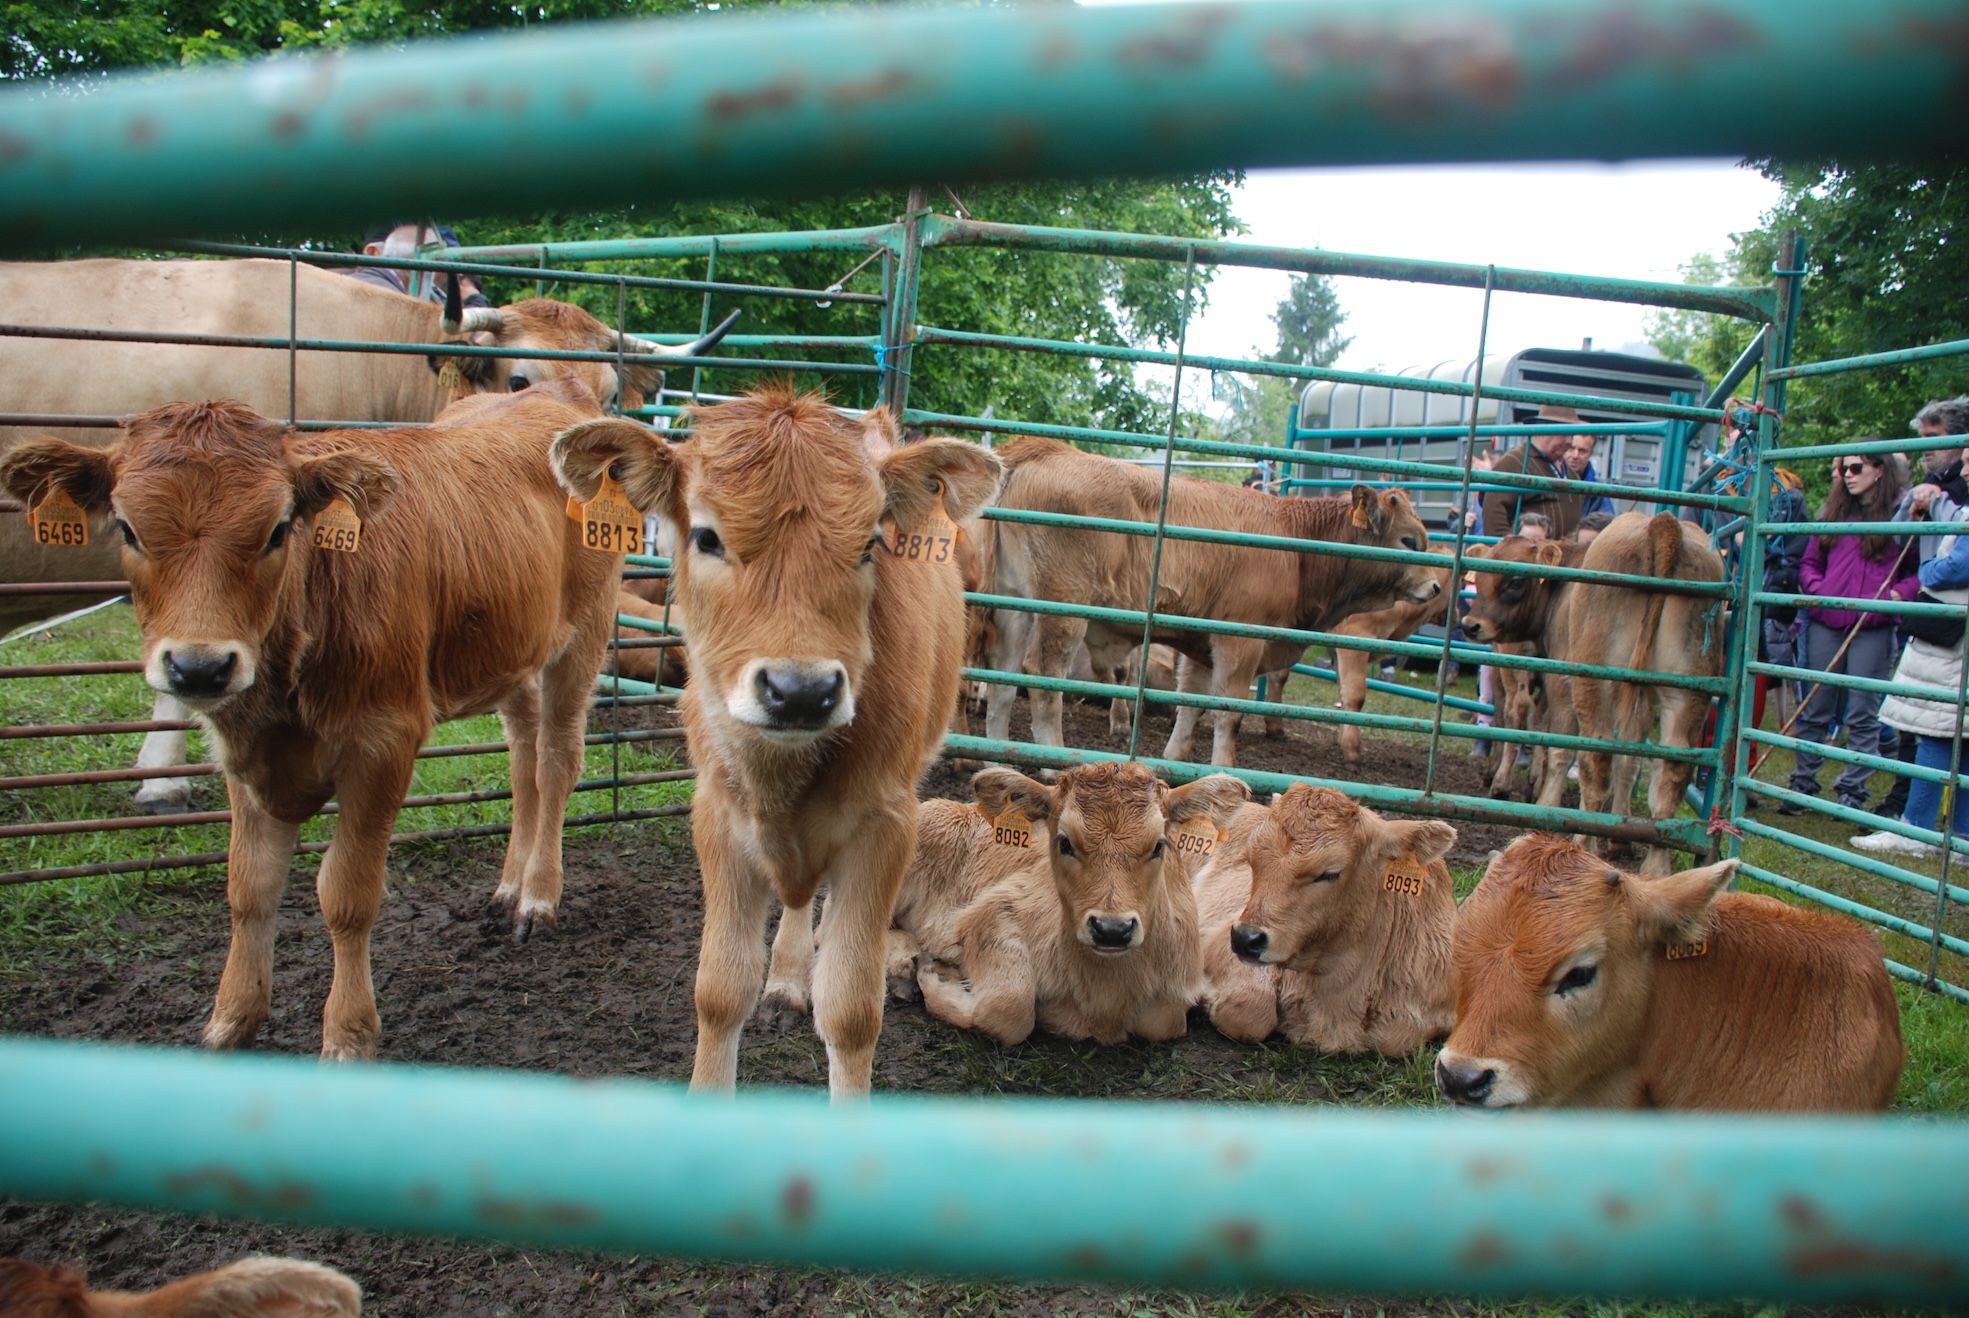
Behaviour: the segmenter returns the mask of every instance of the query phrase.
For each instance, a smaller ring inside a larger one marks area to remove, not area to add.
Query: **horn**
[[[497,334],[503,330],[503,311],[496,307],[474,307],[465,310],[459,332],[468,333],[485,331]]]
[[[442,332],[448,335],[459,333],[462,316],[462,292],[460,279],[454,275],[449,280],[444,303],[441,324]]]
[[[683,345],[661,345],[626,334],[618,335],[622,348],[629,352],[669,357],[688,357],[699,356],[722,340],[741,316],[741,312],[735,309],[722,322],[700,338]]]

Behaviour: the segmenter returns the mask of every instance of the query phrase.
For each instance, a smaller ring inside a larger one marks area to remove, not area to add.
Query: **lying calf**
[[[299,1260],[261,1256],[247,1258],[222,1268],[194,1275],[149,1292],[90,1291],[81,1270],[65,1267],[47,1268],[18,1259],[0,1259],[0,1314],[29,1318],[269,1318],[354,1318],[361,1310],[361,1292],[354,1282],[333,1268]]]
[[[930,1013],[961,1028],[977,1029],[1008,1046],[1027,1039],[1037,1024],[1061,1037],[1119,1044],[1130,1036],[1161,1041],[1183,1036],[1200,975],[1195,904],[1182,856],[1197,853],[1249,795],[1243,783],[1224,774],[1172,789],[1138,764],[1105,763],[1069,768],[1051,788],[1006,768],[982,771],[972,781],[978,807],[936,799],[920,805],[916,851],[897,904],[890,944],[889,977],[893,992],[914,974]]]
[[[1458,918],[1454,951],[1458,980],[1456,1026],[1436,1065],[1437,1088],[1452,1101],[1466,1106],[1631,1107],[1756,1110],[1878,1110],[1892,1099],[1904,1059],[1897,1006],[1875,937],[1856,922],[1795,908],[1767,897],[1724,891],[1738,867],[1735,860],[1652,879],[1623,873],[1565,838],[1530,834],[1497,855]]]
[[[1258,1042],[1281,1030],[1293,1042],[1327,1051],[1404,1055],[1449,1030],[1455,1001],[1449,960],[1456,902],[1442,857],[1454,842],[1455,830],[1441,821],[1386,821],[1336,790],[1296,785],[1265,807],[1250,805],[1238,811],[1226,840],[1196,880],[1205,974],[1203,1002],[1219,1032],[1239,1041]]]

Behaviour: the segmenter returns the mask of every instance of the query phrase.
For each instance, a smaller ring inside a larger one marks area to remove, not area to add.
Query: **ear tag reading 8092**
[[[1384,872],[1383,883],[1384,891],[1410,898],[1419,898],[1425,890],[1428,872],[1425,866],[1411,854],[1405,854],[1389,862]]]
[[[65,548],[85,547],[89,541],[88,517],[64,489],[57,487],[28,513],[31,532],[36,543],[43,546]]]
[[[1207,859],[1213,854],[1215,845],[1228,835],[1216,825],[1214,819],[1207,815],[1186,821],[1178,830],[1175,836],[1175,847],[1179,856],[1191,856],[1201,859]]]
[[[345,552],[356,552],[360,545],[361,521],[347,498],[336,496],[315,516],[313,521],[312,542],[317,549]]]
[[[581,506],[580,515],[582,542],[589,549],[608,554],[643,552],[644,519],[611,475],[605,472],[594,497]]]
[[[938,489],[932,511],[914,531],[907,531],[898,524],[888,547],[890,553],[896,558],[930,564],[951,563],[959,530],[945,511],[942,490]]]
[[[991,817],[980,803],[978,813],[986,819],[992,830],[993,844],[1020,849],[1030,849],[1033,844],[1033,828],[1030,820],[1015,806],[1009,806],[1001,815]]]

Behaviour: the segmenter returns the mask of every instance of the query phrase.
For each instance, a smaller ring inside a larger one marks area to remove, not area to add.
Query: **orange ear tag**
[[[37,544],[50,547],[71,548],[87,546],[89,539],[88,517],[64,489],[57,487],[28,513],[33,538]]]
[[[945,511],[942,493],[938,492],[932,511],[913,532],[905,532],[899,525],[895,530],[893,539],[888,546],[890,553],[897,558],[929,564],[951,563],[959,529]]]
[[[1425,890],[1428,873],[1427,868],[1411,854],[1406,854],[1390,862],[1384,871],[1383,884],[1384,891],[1411,898],[1419,898]]]
[[[1664,950],[1666,960],[1675,961],[1705,956],[1709,950],[1707,937],[1700,941],[1692,943],[1666,943]]]
[[[314,516],[312,542],[317,549],[355,553],[359,548],[361,521],[346,498],[337,496]]]
[[[1179,856],[1187,855],[1203,859],[1210,857],[1216,844],[1227,836],[1209,815],[1187,821],[1178,830],[1175,840]]]
[[[608,554],[643,553],[644,521],[642,513],[635,508],[614,478],[605,472],[594,497],[581,506],[580,515],[582,542],[589,549]]]
[[[992,821],[994,843],[1018,849],[1030,849],[1033,844],[1033,829],[1030,820],[1014,805]]]

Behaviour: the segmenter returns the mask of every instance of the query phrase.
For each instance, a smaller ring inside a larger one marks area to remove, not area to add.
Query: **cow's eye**
[[[1155,860],[1160,858],[1164,855],[1166,848],[1166,840],[1158,838],[1153,847],[1150,854],[1150,860]]]
[[[141,551],[138,539],[130,525],[119,517],[114,522],[121,532],[127,546],[131,549]]]
[[[1402,537],[1401,546],[1405,549],[1411,551],[1418,551],[1420,547],[1415,536],[1410,535]]]
[[[514,374],[509,377],[509,391],[515,393],[527,390],[530,386],[530,380],[523,375]]]
[[[1310,881],[1314,883],[1323,883],[1336,882],[1341,876],[1341,868],[1333,868],[1316,875]]]
[[[1058,853],[1065,858],[1075,855],[1075,850],[1070,840],[1065,834],[1061,833],[1057,837],[1056,845]]]
[[[290,520],[282,520],[273,527],[265,546],[263,553],[272,553],[283,545],[289,530]]]
[[[716,532],[708,528],[698,528],[692,532],[691,543],[694,550],[699,553],[718,558],[724,557],[724,548],[720,539]]]
[[[865,546],[860,561],[861,565],[871,565],[875,560],[875,553],[878,547],[882,546],[884,542],[882,536],[878,534],[871,537]]]
[[[1554,989],[1555,995],[1564,998],[1593,984],[1597,977],[1598,968],[1597,964],[1584,964],[1572,968],[1563,976]]]

